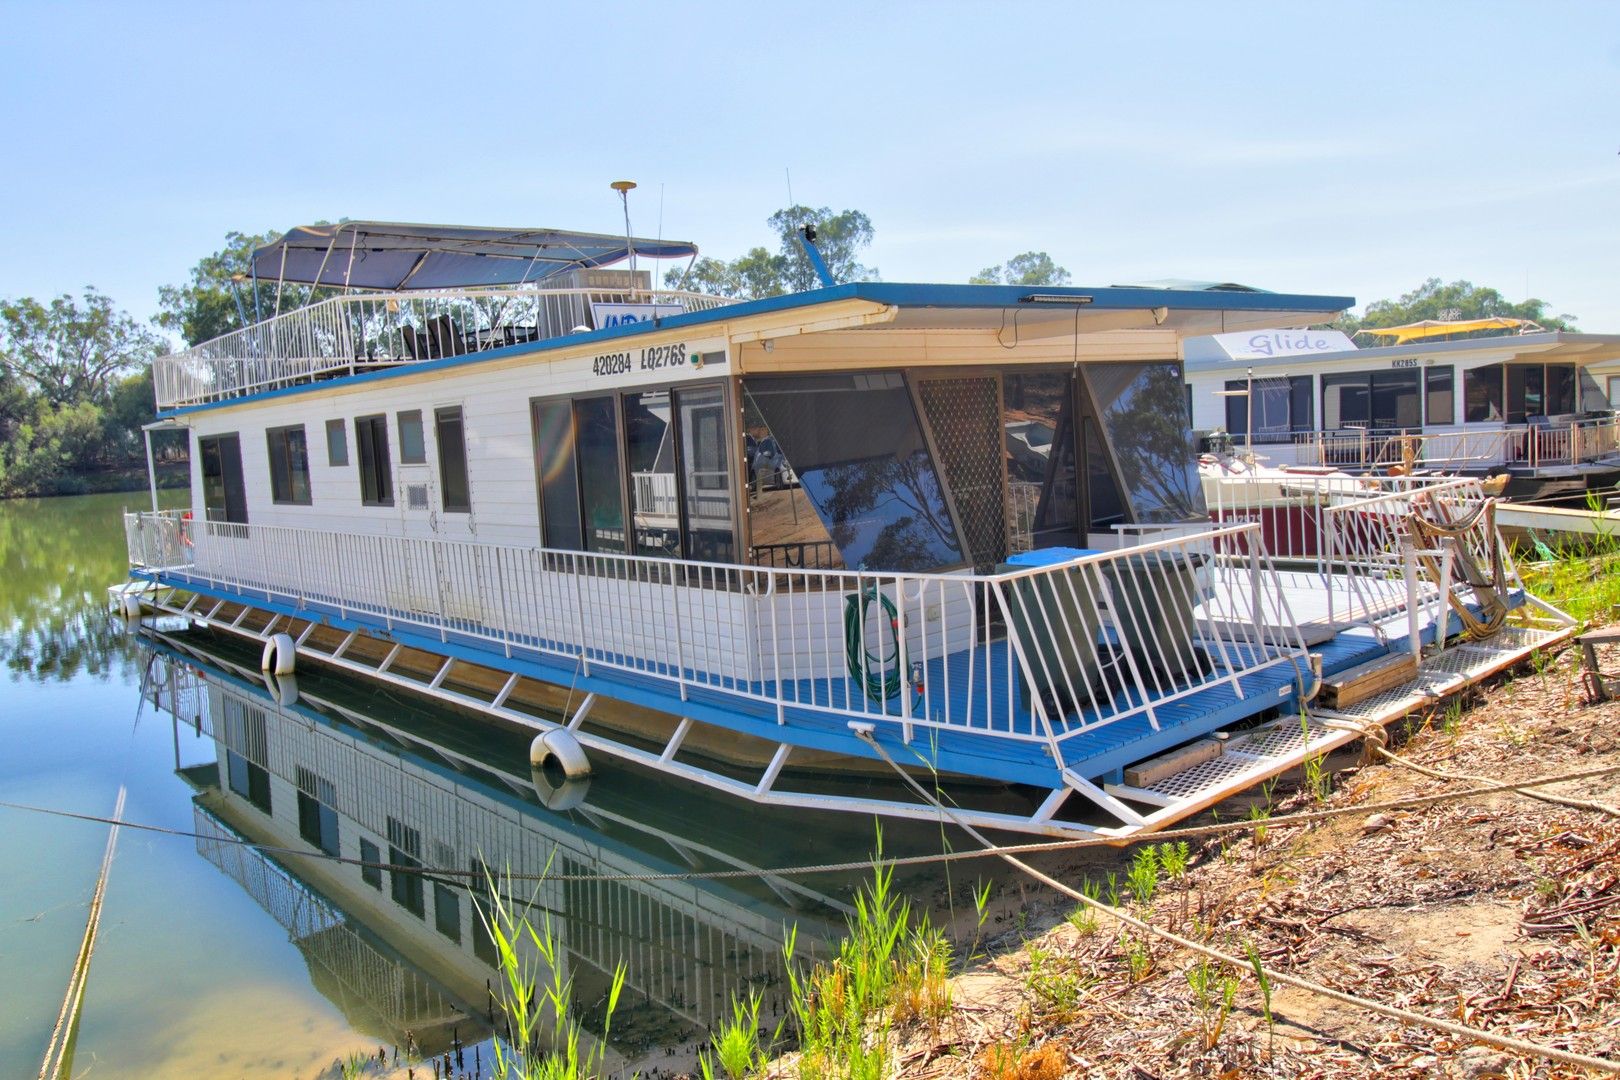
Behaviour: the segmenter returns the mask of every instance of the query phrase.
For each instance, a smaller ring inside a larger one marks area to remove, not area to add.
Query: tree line
[[[170,349],[170,339],[117,308],[109,297],[88,286],[79,296],[63,295],[44,301],[29,297],[0,301],[0,497],[138,488],[144,485],[144,443],[141,428],[155,418],[151,363]],[[797,205],[781,209],[767,219],[773,244],[755,246],[732,260],[704,257],[665,274],[665,286],[740,299],[758,299],[816,288],[820,282],[797,237],[803,227],[813,228],[821,255],[836,281],[880,280],[879,270],[861,262],[876,233],[866,213]],[[278,239],[279,232],[228,233],[221,249],[198,260],[183,283],[161,287],[154,325],[191,346],[235,330],[276,309],[275,283],[253,283],[248,271],[252,249]],[[1546,302],[1533,298],[1514,303],[1495,290],[1462,280],[1445,283],[1433,277],[1408,294],[1369,304],[1361,317],[1347,315],[1333,325],[1348,332],[1421,320],[1507,316],[1532,320],[1549,329],[1574,329],[1573,315],[1551,315]],[[970,276],[969,284],[1068,285],[1071,274],[1043,251],[1030,250]],[[287,285],[282,291],[279,308],[286,310],[323,298],[332,291]],[[186,447],[166,447],[166,456],[182,457]]]

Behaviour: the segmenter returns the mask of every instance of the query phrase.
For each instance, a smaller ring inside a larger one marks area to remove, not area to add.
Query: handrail
[[[182,516],[168,512],[125,515],[131,563],[172,585],[204,585],[303,612],[378,618],[386,627],[414,626],[438,638],[480,638],[511,654],[539,655],[661,681],[686,694],[695,687],[757,702],[788,723],[793,713],[827,714],[913,727],[962,730],[1018,741],[1046,743],[1060,765],[1062,742],[1078,733],[1139,716],[1158,728],[1163,705],[1224,683],[1242,698],[1248,675],[1278,664],[1304,665],[1305,647],[1255,525],[1226,527],[1042,566],[991,574],[930,574],[773,568],[379,535],[336,534],[302,527],[193,522],[184,536]],[[1223,558],[1227,548],[1242,549],[1243,558]]]
[[[1364,468],[1402,463],[1403,446],[1413,450],[1417,464],[1432,467],[1460,464],[1524,464],[1533,467],[1579,463],[1620,451],[1620,414],[1555,424],[1502,424],[1490,427],[1463,427],[1459,430],[1410,432],[1400,429],[1350,428],[1282,433],[1275,441],[1258,432],[1249,444],[1241,432],[1231,436],[1234,445],[1264,453],[1292,452],[1298,464]]]
[[[670,289],[517,287],[425,291],[406,293],[356,293],[332,297],[231,332],[154,361],[154,383],[158,407],[169,408],[231,398],[332,375],[471,354],[493,348],[561,337],[594,324],[592,305],[606,303],[666,305],[690,313],[739,302],[733,299]]]

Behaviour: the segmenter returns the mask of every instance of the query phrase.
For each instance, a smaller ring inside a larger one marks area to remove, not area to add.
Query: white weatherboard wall
[[[249,519],[251,525],[297,526],[328,531],[468,539],[490,544],[539,545],[538,506],[529,401],[538,397],[613,391],[639,384],[651,388],[725,378],[730,369],[723,361],[619,376],[593,374],[595,353],[554,360],[542,352],[508,360],[471,362],[442,369],[327,388],[320,386],[241,405],[200,411],[185,416],[196,437],[233,433],[240,434]],[[472,508],[471,516],[438,512],[440,493],[434,409],[448,406],[462,407]],[[271,500],[267,429],[303,424],[309,453],[311,506],[276,504]],[[394,506],[362,506],[354,418],[377,414],[387,415]],[[414,410],[422,412],[426,466],[401,466],[397,413]],[[328,462],[325,425],[331,418],[344,421],[349,464],[333,468]],[[405,508],[402,482],[430,480],[435,514]],[[681,341],[690,353],[723,354],[724,341],[694,338]],[[203,518],[200,461],[192,455],[193,513]],[[653,345],[637,343],[632,355]]]

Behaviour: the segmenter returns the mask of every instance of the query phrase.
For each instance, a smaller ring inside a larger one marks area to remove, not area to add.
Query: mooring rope
[[[90,965],[97,938],[106,885],[115,851],[121,819],[128,789],[121,784],[110,823],[111,827],[89,908],[85,931],[70,977],[62,1006],[53,1029],[37,1080],[58,1080],[67,1065],[69,1048],[73,1042],[71,1035],[77,1025],[88,979]]]
[[[1123,924],[1218,961],[1234,969],[1242,977],[1262,974],[1271,981],[1411,1024],[1432,1028],[1458,1037],[1549,1060],[1620,1075],[1620,1062],[1549,1046],[1393,1006],[1269,968],[1247,958],[1241,958],[1154,925],[1088,895],[1004,852],[996,851],[1004,861],[1042,883],[1087,906],[1107,914]],[[996,848],[984,836],[944,805],[899,766],[868,732],[860,735],[906,783],[989,851]]]

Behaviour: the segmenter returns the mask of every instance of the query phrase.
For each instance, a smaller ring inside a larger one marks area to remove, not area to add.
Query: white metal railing
[[[668,305],[690,313],[738,302],[694,292],[632,289],[556,289],[515,287],[471,290],[441,290],[406,293],[362,293],[333,297],[264,321],[154,361],[155,395],[161,409],[241,396],[330,375],[468,354],[493,348],[562,336],[593,325],[592,304],[623,303]]]
[[[1363,623],[1383,638],[1388,617],[1428,604],[1441,589],[1439,582],[1420,583],[1415,593],[1406,566],[1406,553],[1413,545],[1409,518],[1415,513],[1439,525],[1463,520],[1487,498],[1480,480],[1471,478],[1314,476],[1307,473],[1221,476],[1204,484],[1211,518],[1215,524],[1254,523],[1273,558],[1313,578],[1316,602],[1311,612],[1300,612],[1306,621],[1323,621],[1333,626]],[[1478,530],[1468,535],[1468,552],[1479,566],[1490,565],[1491,545],[1502,545],[1501,537]]]
[[[899,723],[908,737],[918,725],[1058,744],[1070,736],[1134,716],[1157,728],[1163,706],[1223,682],[1243,697],[1248,676],[1275,665],[1291,665],[1291,677],[1304,678],[1306,655],[1287,598],[1254,524],[1210,531],[997,575],[874,573],[726,565],[281,527],[188,522],[176,514],[126,514],[131,563],[177,585],[198,585],[313,613],[358,616],[435,635],[479,639],[488,647],[658,682],[682,695],[716,692],[761,704],[785,724],[798,712]]]
[[[1526,466],[1532,468],[1578,464],[1611,455],[1620,449],[1620,415],[1591,419],[1533,423],[1418,433],[1350,428],[1328,431],[1294,432],[1275,442],[1258,436],[1251,448],[1258,454],[1280,460],[1286,456],[1292,464],[1363,469],[1412,463],[1416,467],[1435,468],[1470,466]],[[1234,441],[1241,446],[1244,440],[1239,434]]]

